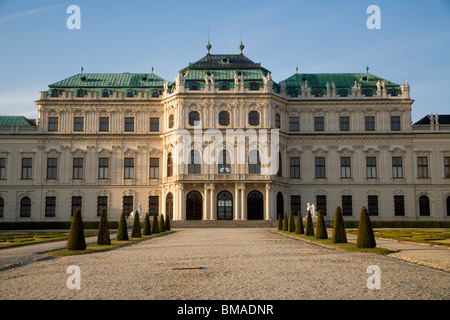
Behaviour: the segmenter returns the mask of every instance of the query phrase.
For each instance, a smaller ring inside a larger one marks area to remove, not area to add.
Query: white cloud
[[[2,17],[0,17],[0,23],[6,22],[12,20],[26,16],[27,16],[43,12],[57,8],[65,6],[67,6],[67,4],[60,4],[62,5],[52,6],[46,7],[29,10],[16,13],[8,16]]]

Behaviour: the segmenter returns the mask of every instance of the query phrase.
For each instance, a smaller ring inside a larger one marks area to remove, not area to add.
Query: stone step
[[[272,220],[190,220],[182,221],[170,221],[171,228],[278,228],[278,221]]]

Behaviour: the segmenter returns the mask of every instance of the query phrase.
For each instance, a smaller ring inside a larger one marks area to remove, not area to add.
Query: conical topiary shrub
[[[166,219],[165,227],[165,231],[170,231],[170,219],[169,215]]]
[[[304,234],[304,228],[301,215],[301,214],[300,210],[298,213],[298,217],[296,222],[295,233],[298,234]]]
[[[161,232],[159,230],[159,226],[158,217],[156,213],[155,213],[153,217],[152,232],[153,234]]]
[[[288,219],[286,213],[284,213],[283,223],[283,227],[282,230],[284,231],[288,231]]]
[[[295,222],[294,217],[292,211],[291,211],[289,216],[288,227],[288,232],[294,232],[295,230]]]
[[[164,215],[161,214],[161,217],[159,223],[159,232],[165,232],[165,222]]]
[[[101,213],[101,217],[99,225],[98,235],[97,242],[98,245],[110,245],[111,243],[110,235],[107,217],[107,212],[105,208],[103,208]]]
[[[116,240],[122,241],[126,241],[129,240],[127,229],[127,227],[126,216],[124,212],[122,212],[121,215],[118,226],[118,232],[117,230]]]
[[[358,228],[357,240],[356,245],[359,248],[372,248],[376,247],[376,243],[370,219],[368,215],[366,207],[362,207]]]
[[[84,234],[84,230],[82,218],[80,209],[76,209],[73,215],[70,230],[68,239],[66,247],[69,250],[86,250],[86,243]]]
[[[317,239],[327,239],[328,237],[324,219],[324,215],[323,215],[321,210],[319,210],[318,215],[316,229],[316,233],[315,235]]]
[[[283,226],[283,216],[280,212],[278,215],[278,230],[282,230]]]
[[[142,237],[140,221],[139,219],[140,219],[138,211],[135,211],[134,219],[133,224],[131,237],[139,238]]]
[[[314,228],[312,219],[310,211],[308,209],[306,220],[306,226],[305,235],[308,236],[314,236]]]
[[[143,233],[142,231],[143,235],[151,235],[151,228],[149,215],[147,212],[144,220]]]
[[[335,214],[333,222],[333,226],[332,239],[333,243],[347,243],[347,239],[346,234],[343,217],[341,208],[338,205],[335,210]]]

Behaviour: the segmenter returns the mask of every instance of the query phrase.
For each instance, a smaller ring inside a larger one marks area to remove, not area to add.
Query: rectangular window
[[[154,216],[158,215],[159,205],[159,197],[157,196],[149,196],[149,214],[150,216]]]
[[[83,131],[84,129],[84,118],[82,117],[74,117],[74,131]]]
[[[108,179],[109,175],[109,158],[99,158],[99,179]]]
[[[399,178],[403,178],[402,159],[402,157],[393,157],[392,160],[393,174],[393,178],[395,179]]]
[[[150,158],[150,179],[159,179],[159,158]]]
[[[53,132],[58,131],[58,117],[49,117],[48,120],[48,131],[52,131]]]
[[[109,117],[100,117],[99,122],[99,131],[102,132],[108,132],[109,130]]]
[[[419,157],[417,158],[418,166],[418,178],[428,178],[428,158],[426,157]]]
[[[73,179],[82,179],[83,177],[83,158],[74,158],[73,161]]]
[[[289,127],[290,131],[299,131],[299,117],[289,117]]]
[[[123,212],[128,216],[133,210],[133,196],[123,196]]]
[[[71,215],[73,216],[74,213],[76,209],[80,209],[81,212],[82,206],[82,197],[80,196],[72,196],[72,208]]]
[[[324,131],[324,117],[314,117],[314,125],[315,131]]]
[[[32,179],[32,158],[22,158],[22,166],[21,179]]]
[[[55,217],[56,213],[56,197],[52,196],[48,197],[46,197],[45,206],[45,217]]]
[[[341,157],[341,178],[351,178],[351,161],[350,157]]]
[[[343,116],[345,117],[340,117],[340,131],[349,131],[350,129],[349,117],[347,116]]]
[[[323,157],[316,157],[315,160],[315,177],[318,178],[325,178],[325,158]]]
[[[299,179],[300,177],[300,158],[298,157],[291,157],[290,160],[290,178]]]
[[[125,158],[124,161],[124,178],[127,179],[133,179],[134,177],[134,158]]]
[[[0,158],[0,180],[5,179],[6,179],[6,158]]]
[[[292,195],[291,198],[291,210],[293,214],[294,215],[298,215],[299,212],[301,212],[301,196],[299,195]]]
[[[371,216],[378,216],[378,196],[376,195],[370,195],[372,196],[368,196],[368,215]]]
[[[97,216],[101,216],[102,211],[103,209],[107,210],[107,206],[108,198],[107,196],[98,196],[97,201]]]
[[[366,164],[367,178],[377,178],[376,161],[376,157],[366,157]]]
[[[400,131],[401,129],[400,116],[391,116],[391,131]]]
[[[317,211],[318,213],[320,209],[321,210],[323,215],[326,215],[327,213],[327,209],[326,196],[324,195],[317,195],[316,198],[317,207]]]
[[[48,158],[47,161],[47,179],[57,179],[57,158]]]
[[[395,216],[404,216],[405,214],[405,207],[404,196],[402,195],[398,195],[400,196],[394,196],[394,210]]]
[[[373,116],[366,116],[365,119],[365,131],[375,131],[375,117]]]
[[[4,215],[4,199],[0,197],[0,217],[1,219]]]
[[[200,153],[197,151],[192,150],[190,154],[190,160],[188,164],[188,174],[200,174],[201,172],[201,162]],[[249,166],[250,168],[250,163]]]
[[[450,157],[444,157],[444,177],[446,178],[450,178]]]
[[[151,117],[150,120],[150,131],[153,132],[158,132],[159,130],[159,120],[161,120],[157,117]]]
[[[125,132],[134,132],[134,117],[125,117]]]
[[[345,195],[343,196],[342,197],[342,214],[345,216],[352,216],[352,196],[350,195]]]

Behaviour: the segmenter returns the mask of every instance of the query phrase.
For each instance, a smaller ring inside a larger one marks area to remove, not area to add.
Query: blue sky
[[[241,29],[246,56],[270,70],[275,81],[281,81],[295,73],[295,68],[304,73],[364,72],[369,65],[369,72],[397,83],[408,81],[411,86],[411,96],[414,100],[412,116],[414,122],[429,113],[450,114],[450,76],[450,0],[409,1],[405,0],[350,0],[346,1],[326,0],[283,0],[171,1],[112,1],[102,0],[80,1],[0,1],[0,115],[20,114],[32,118],[37,117],[37,107],[34,103],[40,92],[48,89],[48,85],[78,73],[82,65],[85,73],[150,72],[153,66],[155,73],[169,81],[173,81],[178,71],[206,54],[205,46],[208,39],[208,28],[212,46],[211,53],[238,53]],[[81,30],[69,30],[65,24],[69,16],[66,12],[67,7],[74,4],[81,8]],[[370,15],[366,11],[369,5],[378,5],[381,10],[381,30],[369,30],[365,24]]]

